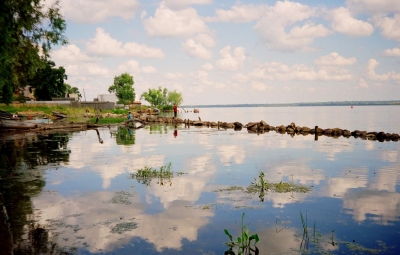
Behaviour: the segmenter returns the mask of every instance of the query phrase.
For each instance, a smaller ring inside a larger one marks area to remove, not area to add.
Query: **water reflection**
[[[208,223],[208,218],[214,216],[211,211],[204,210],[193,213],[195,209],[191,209],[191,203],[180,200],[175,201],[167,208],[160,213],[150,214],[146,213],[147,202],[141,200],[140,196],[134,192],[119,191],[117,192],[96,192],[72,198],[63,197],[56,193],[43,195],[34,200],[34,207],[41,208],[43,212],[38,220],[42,224],[46,224],[52,231],[58,235],[59,245],[67,247],[76,246],[87,249],[91,252],[106,252],[127,244],[135,237],[139,237],[154,245],[157,251],[161,251],[167,248],[177,249],[181,248],[183,238],[193,241],[197,239],[197,230]]]
[[[338,229],[352,238],[364,240],[363,234],[368,231],[368,240],[383,240],[392,246],[397,243],[389,238],[399,232],[400,213],[399,182],[399,144],[388,143],[371,146],[374,142],[353,139],[321,137],[315,142],[311,136],[294,136],[282,135],[272,132],[257,136],[244,131],[222,130],[206,128],[187,128],[164,125],[156,125],[140,129],[131,129],[116,127],[84,131],[72,134],[26,135],[5,140],[1,143],[0,204],[5,206],[9,220],[6,224],[0,223],[0,229],[5,241],[0,248],[38,246],[31,251],[44,251],[49,247],[59,247],[55,250],[80,254],[104,252],[121,253],[139,253],[144,248],[143,254],[175,253],[190,254],[187,250],[202,249],[206,253],[222,254],[227,247],[223,247],[225,222],[236,222],[236,215],[245,211],[262,240],[257,246],[263,251],[279,253],[299,251],[301,242],[298,212],[306,209],[322,212],[318,222],[323,228],[323,235],[326,240],[333,229]],[[312,187],[312,191],[305,193],[281,193],[267,192],[263,194],[246,192],[246,188],[263,171],[269,182],[291,182]],[[129,177],[145,167],[159,168],[170,163],[175,175],[167,181],[153,180],[149,186]],[[265,222],[274,222],[277,217],[289,220],[282,231],[276,232],[276,228],[272,228]],[[342,248],[334,247],[325,242],[320,249],[334,253],[347,252]],[[38,245],[33,236],[43,239],[44,245]],[[384,237],[379,236],[379,231],[387,233]]]
[[[132,128],[127,128],[119,126],[118,126],[116,131],[111,133],[113,138],[114,137],[115,137],[117,145],[134,145],[135,143],[135,132],[136,130]]]
[[[46,164],[55,167],[61,163],[67,163],[71,152],[67,147],[70,138],[70,134],[64,133],[53,133],[51,134],[41,135],[29,134],[6,136],[0,145],[0,204],[1,208],[0,217],[0,227],[2,239],[0,243],[0,250],[7,252],[6,254],[44,254],[59,254],[63,252],[49,236],[48,230],[37,224],[32,218],[34,214],[34,207],[32,201],[33,197],[39,196],[42,192],[46,184],[44,175],[45,175]]]

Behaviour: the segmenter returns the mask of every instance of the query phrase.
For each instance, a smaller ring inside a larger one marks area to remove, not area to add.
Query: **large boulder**
[[[343,132],[343,136],[347,137],[351,136],[351,132],[348,130],[344,129]]]
[[[268,126],[270,126],[263,120],[262,120],[259,122],[259,126],[263,127]]]
[[[252,129],[251,128],[258,125],[258,123],[256,122],[250,122],[244,126],[248,129]]]
[[[335,136],[339,136],[343,134],[343,130],[339,128],[333,128],[332,131],[332,135]]]
[[[286,127],[283,125],[279,126],[275,128],[280,132],[285,132],[286,131]]]
[[[236,129],[240,129],[238,128],[242,129],[243,125],[242,123],[238,122],[234,122],[233,125],[234,123],[234,128]]]

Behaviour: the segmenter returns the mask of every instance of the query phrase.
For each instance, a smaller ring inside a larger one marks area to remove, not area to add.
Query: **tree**
[[[176,104],[177,106],[181,105],[181,104],[183,101],[182,94],[178,92],[175,90],[173,91],[168,92],[168,101],[171,105]]]
[[[29,85],[31,85],[34,89],[34,94],[37,100],[51,100],[52,97],[65,97],[65,93],[67,92],[67,87],[65,83],[64,84],[64,79],[67,79],[67,75],[65,73],[65,69],[62,67],[55,68],[55,64],[53,61],[42,59],[45,63],[44,67],[38,69],[34,77],[29,81]]]
[[[168,91],[166,88],[158,87],[158,89],[152,89],[150,88],[149,87],[148,92],[143,92],[141,96],[141,99],[144,99],[154,107],[157,107],[161,109],[166,105],[167,105],[167,95]]]
[[[78,100],[81,100],[82,96],[78,88],[77,87],[73,87],[70,85],[65,83],[66,89],[66,93],[71,94],[77,94],[78,96]]]
[[[114,79],[114,84],[109,87],[108,91],[111,93],[115,93],[120,103],[126,104],[130,103],[134,103],[133,102],[135,98],[135,92],[133,86],[134,82],[133,78],[130,74],[126,73],[124,73],[119,76],[115,76]]]
[[[49,59],[49,52],[52,46],[58,44],[66,44],[67,41],[63,34],[66,28],[66,23],[60,12],[58,1],[49,8],[45,7],[42,0],[2,0],[0,4],[0,89],[4,102],[10,103],[14,92],[17,88],[27,86],[27,81],[31,79],[39,68],[43,68],[44,64],[42,58]]]
[[[177,90],[171,91],[169,92],[167,88],[158,87],[158,89],[148,89],[148,92],[143,92],[140,99],[144,99],[148,102],[153,106],[164,110],[171,110],[173,106],[173,104],[175,104],[179,106],[182,102],[183,101],[181,93],[177,92],[175,91]]]

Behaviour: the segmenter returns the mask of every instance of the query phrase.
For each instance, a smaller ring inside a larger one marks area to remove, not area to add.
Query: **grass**
[[[50,115],[52,114],[52,111],[56,111],[66,113],[72,113],[76,111],[73,109],[80,109],[78,108],[71,108],[63,106],[51,106],[53,107],[45,106],[34,106],[26,105],[20,104],[22,105],[0,105],[0,110],[1,110],[14,113],[19,112],[38,112]],[[83,110],[82,108],[82,112],[85,112],[84,108]]]
[[[35,113],[39,115],[46,115],[51,118],[52,112],[55,111],[63,113],[68,115],[68,120],[75,122],[85,122],[89,121],[91,123],[95,123],[96,118],[85,118],[84,116],[86,112],[86,108],[75,108],[63,106],[34,106],[23,104],[13,104],[9,105],[0,105],[0,110],[9,112],[14,113],[28,113],[32,114]],[[118,124],[126,120],[126,118],[116,118],[108,117],[106,118],[99,118],[98,124]],[[113,110],[103,110],[102,113],[106,113],[121,114],[127,115],[130,110],[120,109]],[[92,113],[96,112],[92,109],[89,111]]]

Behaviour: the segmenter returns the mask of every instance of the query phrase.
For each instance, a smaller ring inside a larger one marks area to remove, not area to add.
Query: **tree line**
[[[58,0],[51,7],[45,7],[42,0],[1,0],[0,6],[0,100],[8,105],[14,100],[24,101],[23,93],[16,97],[15,93],[29,85],[34,92],[36,100],[49,100],[56,97],[63,97],[67,94],[78,94],[79,100],[82,96],[78,88],[65,83],[68,77],[63,66],[56,67],[56,63],[50,59],[50,51],[54,45],[66,45],[68,41],[64,34],[66,30],[66,22],[61,14]],[[165,88],[156,89],[150,89],[140,96],[154,107],[162,109],[171,109],[173,104],[181,105],[182,101],[182,94],[175,91],[169,91]],[[116,94],[120,103],[126,104],[133,103],[135,96],[133,77],[126,72],[114,78],[114,83],[109,87],[108,92]]]

